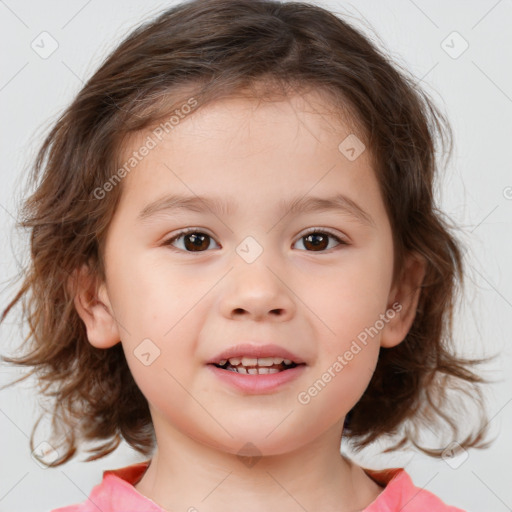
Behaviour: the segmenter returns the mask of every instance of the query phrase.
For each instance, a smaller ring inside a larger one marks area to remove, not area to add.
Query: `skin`
[[[352,512],[368,506],[383,491],[360,467],[339,453],[343,419],[364,393],[376,365],[380,347],[392,347],[404,340],[414,318],[425,264],[417,257],[408,256],[400,280],[393,282],[393,234],[367,150],[351,162],[337,149],[351,130],[329,114],[325,99],[313,93],[262,103],[241,96],[212,103],[185,118],[124,178],[122,197],[108,231],[105,248],[106,282],[94,283],[82,272],[75,305],[86,326],[90,344],[105,350],[121,341],[132,375],[149,403],[158,445],[150,466],[135,488],[166,510],[187,510],[192,506],[203,512],[236,512],[242,504],[246,512],[319,510]],[[207,360],[228,347],[244,341],[276,343],[300,355],[308,364],[299,378],[270,393],[250,395],[225,385],[205,365]],[[376,322],[397,301],[402,309],[308,404],[298,403],[297,394],[308,389],[350,346],[359,333]],[[279,209],[279,201],[307,195],[329,196],[338,191],[353,200],[374,220],[369,226],[343,213],[333,211],[288,215]],[[147,204],[170,193],[224,198],[232,202],[232,214],[184,211],[164,211],[141,222],[136,217]],[[186,252],[184,237],[170,245],[163,243],[188,226],[211,236],[202,252]],[[327,249],[315,251],[303,238],[306,228],[327,228],[347,244],[330,237]],[[252,236],[264,251],[249,265],[235,250],[246,236]],[[143,339],[149,338],[161,353],[148,367],[133,354]],[[253,466],[242,461],[237,455],[247,441],[256,447],[253,454],[261,457]],[[138,149],[150,132],[132,137],[124,156]]]

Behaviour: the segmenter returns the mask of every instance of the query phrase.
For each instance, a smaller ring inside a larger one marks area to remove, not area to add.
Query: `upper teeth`
[[[228,360],[231,366],[236,366],[241,364],[244,366],[271,366],[275,364],[279,364],[283,363],[286,365],[291,365],[292,361],[288,359],[284,359],[279,357],[253,358],[243,356],[242,358],[238,357],[231,358],[219,361],[219,365],[221,366],[225,365]]]

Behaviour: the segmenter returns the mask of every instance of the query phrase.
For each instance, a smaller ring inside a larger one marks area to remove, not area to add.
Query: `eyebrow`
[[[329,197],[322,197],[306,196],[295,198],[290,201],[281,201],[280,206],[284,215],[293,214],[336,211],[351,217],[360,223],[368,226],[375,227],[374,219],[354,201],[343,194],[337,194]],[[224,215],[229,216],[235,213],[231,203],[219,198],[210,197],[178,195],[174,194],[162,197],[145,206],[138,215],[138,221],[144,221],[158,213],[165,211],[169,212],[182,210],[202,213],[210,211],[217,215]]]

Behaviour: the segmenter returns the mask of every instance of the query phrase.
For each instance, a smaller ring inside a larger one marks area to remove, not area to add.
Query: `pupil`
[[[198,234],[194,233],[185,236],[185,247],[189,250],[195,251],[203,249],[207,249],[209,245],[208,241],[209,235],[204,234],[200,233]],[[190,240],[191,245],[186,242]],[[205,243],[206,240],[206,245]]]
[[[306,242],[305,244],[306,248],[308,243],[311,243],[314,249],[324,249],[326,248],[328,244],[326,243],[328,239],[329,238],[321,234],[310,234],[305,237]]]

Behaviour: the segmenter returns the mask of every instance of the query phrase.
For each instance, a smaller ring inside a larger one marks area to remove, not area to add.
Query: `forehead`
[[[243,152],[244,148],[257,149],[271,148],[276,132],[280,132],[280,142],[285,132],[292,138],[303,129],[310,133],[310,143],[315,139],[320,145],[322,136],[320,132],[333,133],[338,137],[352,133],[357,133],[358,138],[364,140],[364,127],[354,115],[347,102],[343,102],[330,91],[322,89],[311,91],[306,90],[287,94],[256,89],[257,96],[251,95],[251,90],[243,89],[229,97],[211,101],[203,105],[195,99],[191,90],[189,96],[180,91],[181,101],[173,101],[172,107],[149,128],[134,133],[125,139],[121,151],[121,159],[126,160],[138,147],[142,148],[148,136],[152,137],[159,146],[171,146],[174,142],[181,147],[185,144],[196,146],[213,138],[232,140],[231,157],[238,151]],[[296,139],[298,145],[304,144],[305,139],[301,137]],[[333,144],[331,139],[326,144]]]
[[[353,196],[364,195],[369,198],[378,193],[376,180],[370,164],[369,151],[365,150],[363,135],[356,128],[351,118],[336,109],[325,94],[307,93],[276,99],[258,99],[245,96],[229,97],[198,108],[189,114],[174,115],[172,127],[163,134],[161,127],[165,126],[165,119],[158,125],[135,134],[125,142],[121,160],[127,161],[147,145],[152,147],[142,158],[138,155],[137,165],[123,181],[123,196],[134,205],[143,206],[143,202],[156,197],[162,190],[205,196],[228,197],[243,204],[265,203],[284,196],[294,197],[314,191],[316,195],[346,188],[351,189]],[[355,160],[345,149],[359,143]]]

